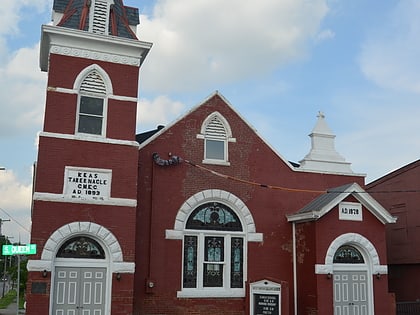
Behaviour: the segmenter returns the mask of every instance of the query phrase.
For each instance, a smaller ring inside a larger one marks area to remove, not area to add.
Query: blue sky
[[[310,140],[308,136],[315,124],[318,111],[325,112],[327,122],[336,135],[336,150],[350,162],[355,173],[365,173],[367,183],[419,158],[420,140],[420,40],[420,2],[413,0],[351,0],[163,0],[157,1],[125,0],[126,5],[138,7],[142,15],[137,34],[141,40],[153,42],[153,47],[141,69],[139,92],[138,131],[150,130],[160,124],[168,124],[200,102],[216,90],[220,91],[251,125],[286,159],[297,162],[310,151]],[[0,171],[0,218],[13,220],[3,224],[3,233],[23,242],[29,242],[32,166],[37,157],[37,133],[41,131],[45,98],[46,74],[40,72],[38,62],[40,25],[50,23],[52,0],[1,0],[0,13],[0,92],[2,96],[0,123],[0,166],[6,167],[6,171]]]

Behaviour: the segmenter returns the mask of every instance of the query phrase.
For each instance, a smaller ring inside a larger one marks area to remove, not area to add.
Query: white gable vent
[[[217,115],[214,115],[208,123],[206,127],[205,133],[206,137],[224,139],[228,138],[227,137],[225,125],[222,122]]]

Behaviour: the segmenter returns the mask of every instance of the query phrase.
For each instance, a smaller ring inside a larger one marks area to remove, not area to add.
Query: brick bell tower
[[[135,228],[136,224],[138,144],[135,140],[136,117],[139,69],[151,47],[150,43],[139,41],[134,33],[139,21],[139,9],[125,6],[122,0],[54,0],[53,6],[52,25],[43,25],[40,52],[40,70],[48,72],[44,125],[39,137],[39,148],[34,184],[31,243],[37,244],[37,254],[29,257],[26,296],[28,315],[51,314],[132,314],[135,261]]]

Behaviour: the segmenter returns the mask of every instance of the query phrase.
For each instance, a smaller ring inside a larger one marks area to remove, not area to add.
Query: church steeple
[[[135,32],[136,28],[139,23],[139,10],[135,8],[124,6],[121,0],[55,0],[53,6],[53,25],[74,29],[87,31],[98,34],[109,35],[133,39],[137,39]]]
[[[336,137],[327,124],[325,119],[325,115],[320,111],[317,116],[318,118],[317,122],[310,135],[311,141],[311,151],[300,161],[302,169],[319,172],[328,172],[349,174],[353,172],[350,167],[351,163],[345,161],[345,159],[335,150],[335,137]]]

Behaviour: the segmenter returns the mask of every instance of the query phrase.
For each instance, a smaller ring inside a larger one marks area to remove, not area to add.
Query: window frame
[[[94,64],[87,67],[81,71],[74,82],[73,88],[77,96],[77,107],[75,121],[75,129],[74,131],[75,135],[85,138],[105,138],[106,136],[108,116],[108,98],[113,95],[113,88],[111,80],[106,71],[96,64]],[[102,120],[101,133],[99,134],[79,132],[80,110],[82,97],[88,97],[102,99],[103,103],[102,110]],[[100,77],[99,81],[89,81],[91,75]],[[94,82],[93,85],[89,82]]]
[[[218,112],[214,112],[207,116],[203,123],[201,127],[200,134],[197,135],[197,138],[203,140],[203,164],[212,164],[230,166],[229,157],[229,142],[236,142],[236,139],[232,137],[232,132],[229,124],[227,120]],[[208,141],[215,141],[223,143],[223,158],[214,158],[208,157]],[[212,123],[214,119],[217,119],[224,129],[224,134],[217,134],[217,131],[212,134],[208,131],[208,126]]]
[[[216,297],[243,296],[245,292],[246,266],[246,250],[247,244],[243,221],[236,211],[223,202],[209,200],[198,205],[191,211],[186,219],[184,228],[182,249],[183,253],[182,258],[182,279],[181,292],[177,296],[186,297],[193,297],[197,296]],[[234,257],[232,245],[232,239],[241,239],[241,284],[240,288],[234,285],[232,269],[234,265]],[[206,258],[206,253],[208,253],[207,238],[213,238],[222,239],[223,246],[223,250],[220,256],[224,258],[219,261],[212,261]],[[196,279],[186,279],[188,261],[186,261],[188,256],[186,243],[188,237],[196,237],[195,256],[193,260],[195,263],[193,275]],[[222,273],[221,286],[217,285],[212,286],[206,285],[206,274],[205,276],[206,265],[220,265],[222,269]],[[219,214],[222,214],[223,220],[219,222]],[[197,217],[200,218],[205,221],[197,221]],[[217,211],[217,215],[213,217],[214,211]],[[193,285],[184,286],[192,283]]]
[[[247,243],[246,234],[243,232],[206,230],[185,230],[182,245],[182,271],[181,275],[182,279],[181,284],[181,289],[178,293],[178,297],[192,298],[197,297],[245,297],[245,288],[247,264]],[[223,285],[220,287],[214,287],[204,286],[204,266],[206,262],[204,259],[205,253],[205,237],[223,237],[224,241],[224,260],[221,264],[223,267]],[[185,236],[197,236],[196,283],[196,287],[188,288],[183,287],[184,281],[185,251]],[[233,238],[242,238],[242,288],[232,288],[231,271],[232,273],[232,259],[233,259],[231,251],[232,241]]]
[[[76,122],[76,134],[82,135],[86,135],[94,137],[103,137],[105,136],[106,126],[106,115],[107,103],[106,99],[107,98],[102,95],[96,95],[85,93],[80,93],[78,96],[77,117]],[[103,100],[102,101],[102,115],[90,114],[81,112],[82,98],[85,97]],[[81,116],[85,117],[100,118],[101,120],[101,130],[99,134],[79,131]]]

